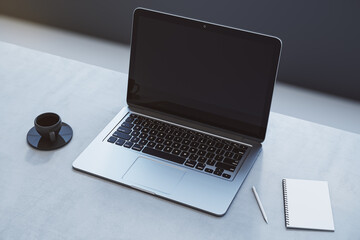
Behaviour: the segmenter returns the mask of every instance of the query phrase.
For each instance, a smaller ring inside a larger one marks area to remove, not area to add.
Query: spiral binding
[[[289,224],[289,218],[288,205],[287,192],[286,179],[284,179],[282,180],[283,186],[283,191],[284,203],[285,219],[285,223],[287,227]]]

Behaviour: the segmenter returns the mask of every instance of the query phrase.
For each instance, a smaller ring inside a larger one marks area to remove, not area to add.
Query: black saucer
[[[35,127],[32,127],[29,131],[27,135],[27,141],[29,145],[36,149],[43,150],[52,150],[57,149],[62,147],[71,141],[73,134],[72,128],[67,124],[62,122],[62,126],[55,142],[51,142],[47,139],[42,138],[39,134],[35,129]]]

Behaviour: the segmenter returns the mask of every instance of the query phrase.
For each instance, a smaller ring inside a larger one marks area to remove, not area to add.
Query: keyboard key
[[[113,142],[117,141],[118,138],[117,138],[113,136],[111,136],[107,141],[111,143],[115,143]]]
[[[236,160],[241,160],[242,156],[241,154],[234,154],[234,156],[232,158]]]
[[[145,120],[142,124],[142,126],[147,127],[145,128],[149,128],[150,131],[149,125],[150,127],[151,123],[150,121],[149,123],[149,120]]]
[[[127,140],[128,140],[132,137],[130,135],[118,132],[119,131],[115,131],[113,134],[113,136]]]
[[[195,141],[194,142],[198,140],[200,138],[197,136],[193,135],[189,138],[191,141]]]
[[[149,142],[147,140],[141,139],[139,142],[140,145],[145,145]]]
[[[218,168],[216,168],[216,171],[218,171],[222,173],[223,173],[224,169]]]
[[[206,163],[211,166],[214,166],[216,162],[215,160],[209,159]]]
[[[172,144],[173,143],[169,140],[165,140],[164,143],[164,145],[171,146]]]
[[[132,123],[134,119],[135,118],[132,118],[131,116],[129,117],[125,120],[125,122]]]
[[[120,125],[123,127],[125,127],[130,129],[135,125],[127,122],[124,122]]]
[[[205,172],[212,173],[213,173],[213,170],[209,168],[207,168],[206,167]]]
[[[164,130],[164,133],[169,134],[169,135],[173,133],[173,130],[170,128],[166,128],[168,129]]]
[[[135,119],[133,122],[133,124],[141,124],[142,121],[139,119]]]
[[[185,165],[189,167],[192,167],[193,168],[196,164],[198,162],[191,160],[189,160],[185,162]]]
[[[159,137],[164,138],[165,137],[165,133],[161,132],[156,135]]]
[[[183,145],[179,148],[181,149],[179,150],[186,151],[189,149],[189,146]]]
[[[179,155],[184,158],[188,158],[190,154],[187,152],[183,152]]]
[[[219,149],[223,148],[224,144],[218,142],[218,143],[215,144],[215,147]],[[211,146],[210,143],[209,145]]]
[[[215,152],[216,148],[215,147],[211,147],[211,146],[206,150],[209,152]]]
[[[204,138],[200,138],[198,141],[199,143],[204,144],[208,141],[208,140]],[[206,146],[206,145],[205,144],[205,146]]]
[[[160,138],[158,138],[154,141],[157,143],[163,143],[164,141],[164,139]]]
[[[229,179],[231,176],[231,175],[224,173],[223,172],[222,177]]]
[[[203,170],[204,169],[206,165],[203,163],[199,163],[196,165],[196,169],[201,170]]]
[[[184,133],[180,136],[184,139],[186,139],[190,137],[190,134],[185,132],[186,133]]]
[[[238,148],[233,148],[232,152],[236,154],[241,153],[245,150]]]
[[[231,151],[233,147],[229,145],[226,145],[222,148],[225,149],[227,151]]]
[[[162,126],[163,124],[163,123],[157,120],[154,120],[154,124],[159,125],[157,126]]]
[[[139,131],[143,128],[141,126],[137,125],[133,127],[133,130],[138,131]]]
[[[146,139],[150,141],[155,141],[156,137],[154,136],[150,136]]]
[[[220,155],[216,155],[214,159],[217,161],[221,161],[225,158],[224,157]]]
[[[202,156],[200,156],[198,160],[198,162],[203,163],[205,163],[207,160],[208,159]]]
[[[178,149],[174,149],[172,152],[172,154],[179,155],[181,151]]]
[[[232,144],[233,143],[228,140],[222,139],[222,141],[225,145],[229,145],[231,147]]]
[[[185,159],[178,156],[177,156],[167,153],[161,151],[157,151],[157,150],[151,148],[145,147],[143,151],[143,153],[149,154],[154,156],[158,157],[174,162],[181,164],[183,164],[185,161]]]
[[[133,137],[130,141],[134,143],[136,143],[141,139],[137,137]]]
[[[128,141],[124,143],[126,144],[122,145],[127,148],[129,148],[133,146],[133,143]]]
[[[130,113],[130,117],[134,118],[134,119],[138,117],[137,115],[132,113],[131,115]]]
[[[136,131],[134,131],[129,135],[134,136],[139,136],[140,134],[140,132]]]
[[[171,147],[167,146],[164,148],[165,153],[166,152],[171,152],[173,149]]]
[[[146,139],[148,136],[149,135],[145,133],[141,133],[139,136],[139,138]]]
[[[231,142],[231,145],[235,148],[239,148],[240,146],[240,144],[238,143]]]
[[[186,139],[185,138],[182,142],[182,144],[187,145],[191,144],[190,143],[190,140]]]
[[[159,150],[163,150],[164,146],[165,145],[159,144],[158,143],[155,147],[155,149]]]
[[[193,147],[198,147],[199,145],[199,143],[197,142],[191,142],[190,146]]]
[[[247,150],[248,148],[248,146],[242,145],[240,145],[240,148],[244,150]]]
[[[202,150],[206,150],[207,149],[207,145],[203,144],[202,144],[198,147]]]
[[[226,151],[222,149],[218,149],[218,151],[217,149],[215,153],[219,155],[223,155],[225,152]]]
[[[148,147],[149,147],[153,148],[156,144],[153,142],[149,142],[147,146]]]
[[[215,166],[219,168],[221,168],[227,170],[231,172],[234,172],[236,167],[231,165],[220,162],[217,162]]]
[[[173,140],[174,136],[172,135],[167,135],[165,138],[169,140]]]
[[[216,175],[221,176],[222,174],[223,173],[217,170],[215,170],[214,173]]]
[[[198,150],[197,149],[192,147],[192,148],[189,149],[189,152],[192,153],[196,153]]]
[[[196,134],[195,133],[194,131],[190,130],[187,131],[187,132],[192,135]]]
[[[151,135],[157,135],[158,133],[158,131],[154,130],[150,130],[149,133]]]
[[[234,150],[236,151],[233,150],[234,153],[237,153],[243,155],[246,151],[246,149],[238,148],[240,149]]]
[[[215,157],[215,154],[211,153],[207,153],[206,156],[207,158],[211,158],[210,159]]]
[[[200,133],[201,132],[196,132],[196,135],[200,137],[204,137],[204,134]]]
[[[137,144],[136,144],[131,148],[137,151],[141,151],[143,149],[143,145]]]
[[[231,158],[225,158],[223,162],[225,163],[236,167],[238,165],[239,161],[240,160],[229,159]]]
[[[199,150],[197,153],[198,155],[203,156],[206,154],[206,151],[202,150]]]
[[[227,152],[223,155],[226,157],[231,158],[234,154],[231,152]]]
[[[131,131],[131,129],[123,127],[120,127],[116,130],[122,133],[129,134]]]
[[[157,128],[160,132],[163,132],[167,129],[163,126],[160,126]],[[160,125],[160,122],[159,123]]]
[[[189,159],[193,160],[197,160],[199,156],[194,154],[191,154],[189,158]]]
[[[179,143],[173,143],[172,147],[177,148],[178,148],[182,145]]]
[[[149,128],[153,129],[157,129],[158,127],[158,125],[154,124],[150,124]]]
[[[125,140],[123,139],[119,139],[114,143],[121,146],[125,143]]]

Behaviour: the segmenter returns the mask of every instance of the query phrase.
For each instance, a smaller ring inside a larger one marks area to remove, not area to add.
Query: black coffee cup
[[[55,142],[62,126],[62,121],[60,117],[60,116],[55,113],[47,112],[49,113],[44,113],[36,117],[34,121],[35,128],[38,133],[45,139],[52,141],[50,142]]]

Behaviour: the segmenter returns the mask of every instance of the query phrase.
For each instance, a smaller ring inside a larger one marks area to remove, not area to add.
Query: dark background
[[[37,0],[0,0],[0,13],[91,35],[123,43],[130,43],[132,12],[137,7],[144,7],[235,27],[275,35],[283,40],[283,49],[278,80],[304,87],[358,100],[360,100],[360,1],[354,0],[320,1],[256,0],[234,0],[228,1],[200,0],[196,1],[192,0],[173,1],[169,0]]]

